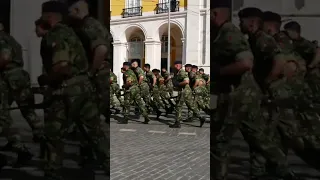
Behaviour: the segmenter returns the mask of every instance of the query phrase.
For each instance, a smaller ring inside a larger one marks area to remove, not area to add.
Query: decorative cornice
[[[165,20],[169,17],[168,16],[167,13],[161,13],[163,14],[148,15],[144,16],[140,16],[127,18],[115,19],[110,21],[110,25],[117,25],[125,23],[128,24],[135,23],[139,23],[148,21]],[[187,11],[182,11],[184,12],[174,12],[170,14],[172,19],[181,18],[185,18],[187,14]]]

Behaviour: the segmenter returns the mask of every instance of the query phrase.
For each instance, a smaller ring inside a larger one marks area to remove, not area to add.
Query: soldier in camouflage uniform
[[[206,81],[206,87],[208,91],[208,99],[209,99],[210,85],[210,75],[209,74],[205,74],[204,71],[204,70],[205,69],[201,68],[200,67],[199,72],[204,80]]]
[[[109,68],[110,70],[110,81],[109,79],[110,85],[110,103],[111,107],[115,108],[116,104],[114,100],[114,96],[115,94],[117,98],[122,108],[124,104],[123,105],[123,100],[122,100],[120,87],[117,82],[117,77],[111,70],[111,68]],[[116,109],[117,112],[116,113],[120,112],[118,111],[120,110]]]
[[[267,159],[272,163],[274,170],[274,176],[285,179],[296,179],[295,176],[288,167],[285,154],[277,146],[265,133],[266,128],[260,107],[260,99],[263,97],[259,87],[256,82],[251,71],[253,64],[253,55],[250,49],[249,43],[239,29],[235,27],[232,23],[228,21],[230,14],[231,1],[215,1],[211,10],[211,23],[218,30],[217,35],[213,37],[212,44],[211,58],[216,60],[210,65],[214,67],[213,74],[214,79],[211,81],[215,83],[211,93],[218,95],[217,110],[217,118],[212,125],[213,131],[211,138],[211,162],[214,169],[212,177],[217,180],[223,180],[227,178],[227,163],[229,155],[231,141],[233,136],[239,128],[250,147],[259,151]]]
[[[161,76],[165,79],[165,84],[167,88],[167,90],[169,93],[170,97],[173,97],[173,89],[172,78],[170,74],[166,69],[167,68],[162,68],[161,72]]]
[[[2,107],[0,111],[0,119],[2,132],[8,140],[7,144],[2,150],[8,151],[12,151],[18,153],[18,159],[15,166],[20,166],[31,159],[32,155],[21,141],[21,138],[18,132],[18,130],[11,127],[13,123],[9,110],[5,110],[5,108],[9,108],[13,101],[16,101],[17,104],[21,106],[30,106],[34,104],[34,99],[33,95],[31,91],[31,85],[28,73],[23,70],[22,48],[18,42],[11,36],[4,31],[3,26],[0,20],[0,73],[1,71],[0,80],[0,85],[1,93],[0,102]],[[37,116],[32,108],[25,107],[27,108],[20,110],[27,121],[32,128],[34,136],[34,140],[37,141],[42,135],[42,124],[40,120]],[[1,157],[2,162],[0,162],[1,169],[6,164],[6,160]]]
[[[110,32],[102,23],[92,17],[89,16],[88,3],[84,0],[69,0],[69,16],[70,20],[69,23],[74,29],[76,33],[82,42],[87,54],[90,64],[89,73],[95,85],[96,85],[96,89],[99,94],[99,102],[100,112],[108,119],[109,108],[109,104],[108,102],[110,97],[109,92],[109,69],[107,69],[102,65],[103,61],[107,60],[109,54],[111,37]]]
[[[315,45],[311,42],[300,36],[301,29],[300,25],[296,22],[294,21],[288,23],[284,25],[284,29],[285,29],[289,37],[291,38],[294,50],[303,58],[306,62],[307,69],[306,80],[308,84],[312,90],[315,101],[320,102],[320,70],[319,66],[320,58],[320,49]]]
[[[175,123],[169,126],[171,128],[179,128],[181,127],[180,122],[182,119],[182,109],[184,104],[186,104],[188,108],[192,111],[194,116],[199,119],[200,119],[200,127],[202,127],[205,121],[205,118],[201,116],[199,111],[195,105],[193,104],[192,91],[192,90],[189,84],[190,82],[188,74],[182,67],[182,62],[180,61],[176,61],[175,63],[175,67],[177,71],[177,74],[175,75],[173,83],[175,88],[178,90],[178,96],[176,102],[176,119]]]
[[[206,88],[206,81],[202,76],[198,70],[198,67],[195,65],[192,66],[192,71],[191,71],[193,78],[192,76],[192,81],[191,85],[194,92],[194,99],[196,103],[197,103],[199,108],[209,115],[210,115],[210,111],[209,102],[207,98],[209,93],[208,92]]]
[[[157,79],[153,72],[150,69],[150,64],[145,64],[143,68],[146,74],[146,78],[148,79],[148,83],[152,94],[154,104],[157,110],[158,109],[159,111],[157,113],[157,118],[158,120],[161,114],[161,111],[159,109],[162,108],[166,110],[167,111],[169,110],[165,105],[162,100],[160,95],[159,88],[157,85]]]
[[[139,83],[135,73],[130,69],[130,65],[129,62],[124,62],[123,65],[123,75],[124,83],[123,88],[125,89],[124,96],[124,118],[118,122],[121,124],[127,124],[128,122],[128,117],[130,109],[130,105],[131,105],[133,101],[139,108],[140,111],[145,119],[144,124],[148,124],[150,120],[148,116],[147,110],[145,109],[145,105],[141,97],[141,91],[140,93]]]
[[[150,113],[151,111],[152,113],[152,108],[157,114],[157,116],[160,116],[161,112],[156,106],[152,99],[151,98],[148,82],[148,80],[145,73],[144,72],[138,65],[138,61],[136,60],[132,60],[131,63],[131,67],[135,74],[136,74],[138,81],[139,89],[140,87],[141,96],[145,102],[148,109]]]
[[[158,69],[153,69],[152,71],[156,77],[157,78],[157,82],[156,85],[157,85],[160,96],[160,97],[162,101],[165,105],[167,110],[166,112],[166,116],[171,113],[173,112],[174,108],[174,104],[171,99],[170,96],[169,91],[168,93],[167,88],[165,84],[165,78],[161,76],[161,71]]]
[[[7,64],[5,70],[2,71],[2,78],[7,82],[9,90],[9,102],[10,106],[14,101],[20,106],[24,106],[20,110],[22,115],[27,121],[33,132],[34,140],[38,140],[38,137],[42,136],[43,127],[43,123],[37,115],[32,107],[34,103],[34,96],[31,89],[31,82],[29,73],[23,69],[24,64],[23,59],[22,47],[13,37],[8,34],[3,30],[0,30],[0,39],[6,42],[11,49],[13,58],[11,62]],[[6,147],[9,148],[10,144]]]
[[[60,174],[60,170],[62,166],[62,161],[63,149],[64,144],[62,140],[71,124],[75,123],[79,129],[85,140],[95,152],[100,165],[101,165],[108,176],[110,172],[109,167],[109,143],[105,133],[102,128],[97,105],[92,99],[93,93],[93,87],[87,74],[89,66],[85,51],[79,39],[72,29],[61,23],[63,16],[67,11],[67,7],[63,4],[56,1],[49,1],[42,4],[42,19],[51,26],[49,31],[43,38],[43,50],[50,53],[43,57],[43,65],[46,73],[38,77],[40,85],[49,87],[47,91],[51,93],[48,101],[48,117],[45,123],[45,134],[46,146],[48,150],[47,160],[45,168],[45,178],[59,179],[63,179]]]

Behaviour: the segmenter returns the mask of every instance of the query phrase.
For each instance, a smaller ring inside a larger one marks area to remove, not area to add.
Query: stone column
[[[117,75],[119,84],[121,85],[123,84],[122,80],[122,76],[121,69],[123,62],[125,62],[127,58],[127,50],[126,43],[116,42],[114,42],[113,45],[114,50],[113,51],[113,72]]]
[[[152,70],[153,69],[161,69],[161,43],[160,41],[148,40],[146,41],[145,42],[145,63],[151,64],[150,65]]]

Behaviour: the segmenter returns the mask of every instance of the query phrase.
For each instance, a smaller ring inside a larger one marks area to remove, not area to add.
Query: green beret
[[[241,18],[256,17],[262,18],[263,17],[263,13],[260,9],[253,7],[247,7],[249,8],[245,8],[239,11],[238,13],[238,17]]]
[[[174,63],[175,65],[178,64],[182,64],[182,61],[175,61]]]
[[[301,31],[301,27],[299,23],[295,21],[290,21],[292,22],[289,22],[284,25],[284,29],[287,30],[293,30],[300,33]]]
[[[232,6],[232,0],[214,0],[216,1],[211,1],[210,3],[210,7],[211,9],[218,8],[231,8]]]
[[[277,22],[281,23],[281,16],[279,14],[269,11],[267,11],[263,13],[263,21],[268,22]]]
[[[48,1],[42,4],[42,13],[49,12],[55,13],[59,13],[63,15],[67,14],[68,11],[67,8],[66,4],[62,2],[56,1]]]

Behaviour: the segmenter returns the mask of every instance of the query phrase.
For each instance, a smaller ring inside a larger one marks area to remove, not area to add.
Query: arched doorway
[[[182,60],[183,48],[183,44],[181,39],[183,38],[183,34],[179,26],[171,22],[170,27],[171,31],[170,32],[170,58],[170,67],[172,67],[173,66],[175,61],[178,60]],[[169,47],[168,40],[169,40],[168,33],[168,24],[164,24],[159,27],[159,38],[161,41],[161,68],[167,68],[168,62],[168,45]]]
[[[143,32],[140,28],[136,27],[129,27],[125,32],[128,44],[128,48],[127,53],[128,61],[134,60],[138,60],[140,68],[141,67],[143,67],[145,63],[145,45],[144,47],[145,36]]]

